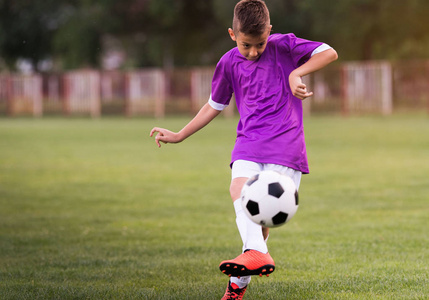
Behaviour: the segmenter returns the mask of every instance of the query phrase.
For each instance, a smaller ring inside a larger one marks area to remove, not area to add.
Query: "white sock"
[[[266,242],[263,237],[262,231],[262,227],[249,219],[243,210],[241,203],[241,199],[234,200],[234,207],[236,214],[236,222],[243,244],[243,250],[250,249],[257,250],[264,253],[268,253]],[[240,289],[243,288],[249,284],[251,280],[251,276],[243,276],[239,278],[235,277],[230,278],[231,282],[236,284]]]
[[[243,251],[245,250],[244,247],[246,239],[247,233],[247,225],[246,221],[247,217],[244,212],[242,208],[241,201],[241,199],[238,199],[234,201],[234,207],[236,214],[236,222],[239,233],[242,240],[243,246]]]
[[[230,279],[231,283],[234,283],[241,289],[245,287],[249,284],[251,280],[251,276],[244,276],[239,278],[235,277],[231,277]]]
[[[244,212],[242,208],[241,201],[241,199],[238,199],[234,201],[234,207],[236,214],[236,222],[243,244],[243,251],[245,250],[244,246],[247,234],[247,223],[246,221],[247,217]],[[230,279],[231,283],[235,283],[240,289],[243,288],[249,284],[251,279],[251,276],[243,276],[239,278],[235,277],[231,277]]]
[[[262,226],[261,226],[257,224],[252,221],[246,216],[247,220],[247,234],[246,238],[245,249],[250,249],[259,251],[265,254],[266,253],[268,252],[267,244],[265,243],[262,231]]]
[[[238,199],[234,201],[234,206],[236,213],[236,221],[239,232],[243,242],[243,250],[250,249],[259,251],[263,253],[267,253],[268,251],[267,245],[263,238],[262,227],[250,220],[244,212],[241,205],[241,201],[242,200]]]

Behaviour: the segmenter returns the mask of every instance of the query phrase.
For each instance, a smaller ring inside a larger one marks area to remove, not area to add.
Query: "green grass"
[[[182,144],[164,146],[159,150],[147,135],[155,124],[178,130],[189,118],[177,118],[158,121],[151,119],[0,119],[0,299],[220,299],[226,287],[227,277],[218,270],[219,261],[239,255],[241,247],[232,204],[228,194],[230,172],[228,163],[235,136],[236,121],[220,118]],[[337,117],[312,117],[305,120],[311,174],[303,177],[300,192],[300,208],[292,221],[285,226],[272,230],[269,241],[270,252],[276,262],[277,270],[268,278],[254,278],[244,299],[429,299],[429,240],[428,227],[429,203],[429,117],[422,115],[343,118]]]

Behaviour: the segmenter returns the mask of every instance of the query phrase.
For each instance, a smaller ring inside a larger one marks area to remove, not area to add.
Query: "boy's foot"
[[[256,250],[246,250],[245,252],[234,259],[221,262],[219,267],[222,272],[227,275],[237,277],[252,275],[265,275],[267,276],[274,271],[275,267],[274,261],[268,252],[265,254]]]
[[[224,295],[221,300],[229,300],[233,299],[235,300],[239,300],[243,299],[244,294],[247,288],[247,286],[243,288],[240,289],[235,283],[231,283],[231,281],[229,281],[226,291]]]

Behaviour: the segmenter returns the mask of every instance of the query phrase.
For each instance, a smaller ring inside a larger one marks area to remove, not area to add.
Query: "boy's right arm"
[[[155,137],[155,141],[159,148],[161,146],[161,142],[165,144],[168,143],[178,143],[184,140],[207,125],[209,123],[218,115],[222,112],[211,107],[209,103],[206,103],[200,110],[197,114],[183,129],[176,133],[166,129],[162,128],[155,127],[151,130],[150,134],[151,138],[157,131],[157,135]]]

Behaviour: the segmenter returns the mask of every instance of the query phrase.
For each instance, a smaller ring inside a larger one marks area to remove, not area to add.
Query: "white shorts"
[[[238,160],[233,163],[232,168],[232,179],[240,177],[245,177],[249,178],[255,175],[264,170],[272,170],[277,171],[288,176],[292,178],[295,183],[297,190],[299,189],[302,173],[301,171],[298,171],[288,167],[276,164],[257,163],[255,162],[244,160]]]

